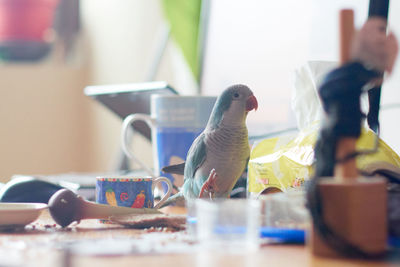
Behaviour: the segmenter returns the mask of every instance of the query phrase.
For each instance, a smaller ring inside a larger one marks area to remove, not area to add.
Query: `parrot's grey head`
[[[224,91],[218,98],[215,104],[208,123],[208,127],[214,129],[218,127],[223,122],[224,124],[233,126],[238,125],[244,125],[248,112],[254,109],[256,110],[258,107],[258,102],[253,93],[248,87],[244,85],[239,84],[231,86]]]

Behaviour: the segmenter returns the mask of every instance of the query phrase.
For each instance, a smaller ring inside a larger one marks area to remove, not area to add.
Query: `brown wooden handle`
[[[336,177],[341,178],[348,179],[357,178],[359,175],[356,163],[356,159],[355,158],[351,158],[344,162],[336,164],[334,171]],[[352,137],[345,137],[338,140],[336,150],[336,159],[342,159],[346,156],[352,153],[356,150],[356,143],[357,139]]]
[[[344,9],[340,11],[339,25],[340,33],[340,62],[343,64],[349,61],[351,57],[350,58],[351,45],[354,34],[354,11],[351,9]]]
[[[340,11],[339,23],[340,33],[340,60],[341,64],[344,64],[350,60],[351,46],[354,34],[354,11],[350,9],[344,9]],[[343,163],[336,164],[335,169],[335,176],[342,178],[354,178],[358,177],[358,172],[355,159],[350,159]],[[353,153],[356,149],[356,138],[349,138],[345,137],[347,138],[342,138],[338,141],[336,149],[336,159],[342,159],[347,155]]]

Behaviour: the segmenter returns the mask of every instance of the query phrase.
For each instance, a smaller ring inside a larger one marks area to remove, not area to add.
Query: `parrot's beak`
[[[257,110],[258,108],[258,102],[255,96],[253,95],[252,95],[247,99],[246,104],[246,111],[250,111],[254,109]]]

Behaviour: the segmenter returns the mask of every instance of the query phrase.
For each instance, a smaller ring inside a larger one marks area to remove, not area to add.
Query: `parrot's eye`
[[[233,97],[234,95],[234,98],[239,98],[240,94],[239,96],[239,93],[234,93]]]

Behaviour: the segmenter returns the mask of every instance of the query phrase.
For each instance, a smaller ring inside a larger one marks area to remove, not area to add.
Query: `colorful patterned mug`
[[[121,176],[119,177],[97,177],[96,186],[96,202],[102,204],[107,204],[113,206],[121,206],[135,208],[159,208],[168,198],[172,191],[172,186],[170,180],[165,177],[160,177],[154,178],[146,176],[142,177]],[[154,207],[154,190],[158,182],[165,182],[168,188],[162,199]]]

